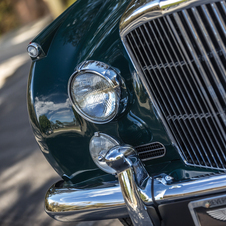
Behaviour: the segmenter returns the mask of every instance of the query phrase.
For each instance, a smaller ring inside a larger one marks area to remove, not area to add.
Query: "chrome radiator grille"
[[[161,112],[164,121],[175,140],[182,157],[187,164],[190,165],[215,169],[226,169],[226,70],[226,5],[225,1],[221,1],[210,4],[207,4],[187,9],[146,22],[128,33],[125,38],[131,57],[139,69],[144,75],[151,92],[152,96]]]

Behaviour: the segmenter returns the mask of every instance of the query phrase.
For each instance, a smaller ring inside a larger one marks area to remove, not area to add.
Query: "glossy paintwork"
[[[68,179],[77,184],[83,181],[89,181],[93,178],[108,178],[105,180],[115,180],[114,176],[106,175],[106,173],[97,168],[89,153],[89,142],[94,133],[98,131],[108,134],[121,142],[135,146],[157,141],[165,145],[167,152],[165,157],[146,162],[147,169],[150,174],[154,174],[165,169],[167,164],[163,162],[176,161],[180,168],[184,167],[179,155],[173,146],[165,130],[152,105],[148,96],[125,51],[119,36],[119,21],[129,2],[120,0],[116,1],[109,0],[105,1],[95,0],[79,0],[70,9],[68,14],[64,15],[63,19],[55,24],[49,26],[53,39],[45,48],[47,50],[45,58],[34,61],[31,68],[28,85],[28,109],[33,129],[38,143],[44,155],[52,166],[64,179]],[[68,81],[76,66],[84,60],[98,60],[110,65],[120,70],[121,74],[125,81],[129,97],[129,102],[125,112],[116,118],[112,122],[102,125],[94,124],[85,120],[77,114],[69,100],[67,91]],[[41,33],[35,41],[41,44],[45,38],[49,40],[48,30],[45,30],[46,37]],[[174,169],[173,164],[169,163],[172,167],[167,167],[167,173],[169,173]],[[159,166],[156,168],[151,165]]]
[[[42,58],[45,57],[48,53],[49,48],[53,38],[61,24],[63,23],[73,9],[73,5],[66,10],[58,17],[49,25],[37,36],[33,42],[37,42],[42,48],[42,53],[40,57],[38,58]]]

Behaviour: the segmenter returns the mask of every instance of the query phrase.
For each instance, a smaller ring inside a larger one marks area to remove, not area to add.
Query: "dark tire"
[[[130,218],[129,217],[127,218],[120,218],[119,221],[125,226],[133,226],[133,224]]]

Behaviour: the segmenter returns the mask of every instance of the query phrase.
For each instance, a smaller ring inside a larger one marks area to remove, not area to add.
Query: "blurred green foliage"
[[[12,6],[12,1],[10,0],[0,0],[0,35],[18,26],[19,24],[15,14],[14,9]]]

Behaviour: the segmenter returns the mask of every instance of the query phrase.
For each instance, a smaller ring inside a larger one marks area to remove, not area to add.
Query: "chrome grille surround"
[[[155,107],[158,112],[173,143],[177,148],[182,158],[187,165],[222,170],[226,169],[226,95],[226,28],[225,24],[226,20],[226,2],[218,0],[203,0],[177,1],[170,0],[166,1],[148,1],[143,5],[136,8],[135,4],[131,3],[129,9],[122,18],[120,26],[120,32],[122,40],[129,55]]]

